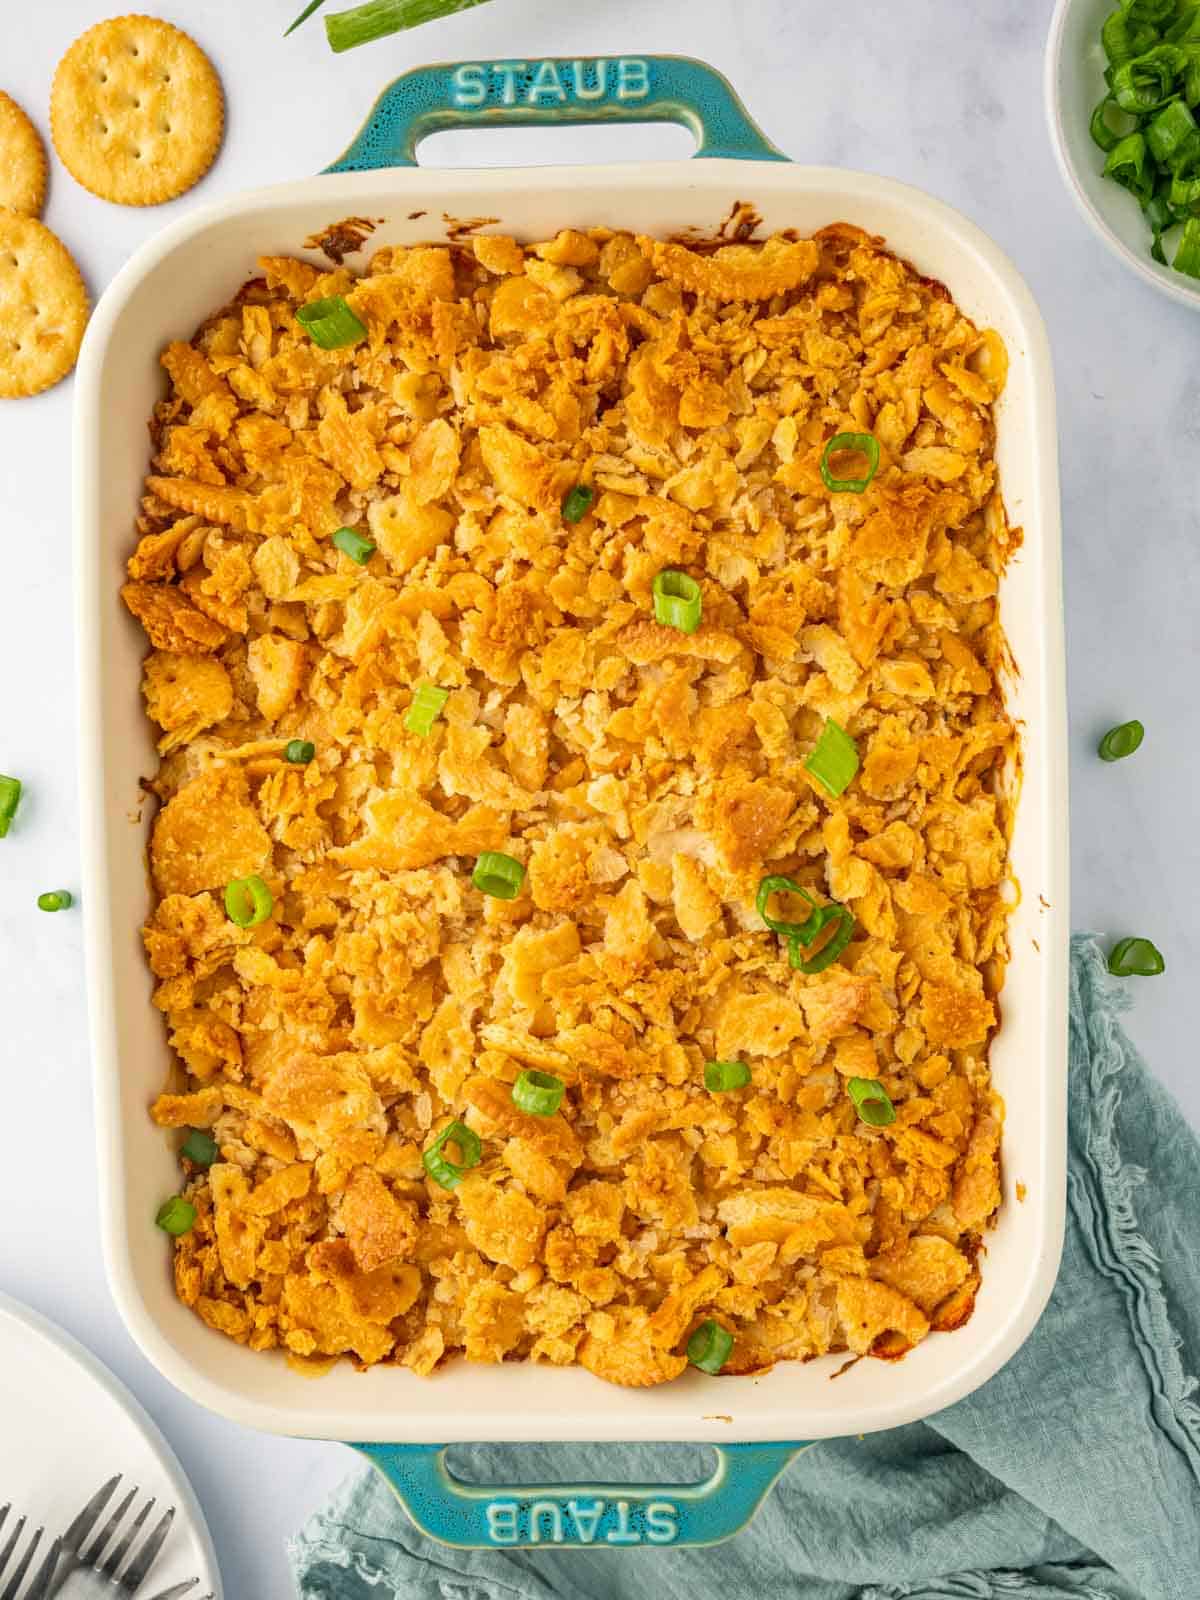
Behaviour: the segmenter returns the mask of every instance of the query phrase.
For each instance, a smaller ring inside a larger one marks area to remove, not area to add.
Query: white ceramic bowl
[[[1105,93],[1104,71],[1107,61],[1100,39],[1101,26],[1118,0],[1057,0],[1047,41],[1044,76],[1045,105],[1051,140],[1063,178],[1084,219],[1108,248],[1143,279],[1178,302],[1200,309],[1200,282],[1154,261],[1150,255],[1151,233],[1135,197],[1103,175],[1105,155],[1093,142],[1088,129],[1092,111]]]

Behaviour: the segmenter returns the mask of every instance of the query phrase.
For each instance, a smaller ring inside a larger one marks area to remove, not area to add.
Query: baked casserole
[[[1006,958],[1010,802],[1020,752],[1003,700],[997,581],[1020,536],[1008,527],[995,473],[993,406],[1006,377],[1004,345],[875,238],[839,224],[808,238],[693,245],[594,228],[526,246],[502,236],[376,253],[362,276],[277,256],[194,336],[162,352],[171,388],[152,418],[153,457],[123,598],[150,638],[142,692],[160,734],[146,947],[175,1062],[154,1119],[183,1130],[181,1194],[165,1209],[178,1293],[214,1330],[317,1374],[343,1356],[431,1373],[450,1357],[577,1364],[617,1384],[648,1386],[700,1367],[741,1374],[833,1351],[893,1358],[971,1315],[983,1236],[998,1206],[1002,1110],[986,1060]]]

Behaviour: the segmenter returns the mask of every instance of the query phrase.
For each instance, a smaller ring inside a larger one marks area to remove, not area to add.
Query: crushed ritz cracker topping
[[[999,690],[998,576],[1015,545],[996,484],[993,405],[1006,376],[1004,345],[871,236],[839,224],[814,236],[701,248],[596,228],[529,245],[492,234],[447,247],[380,248],[363,276],[280,257],[162,360],[171,384],[153,419],[153,457],[123,598],[150,638],[142,693],[160,735],[146,948],[176,1067],[152,1114],[164,1128],[210,1130],[220,1155],[210,1167],[180,1158],[196,1224],[173,1244],[177,1293],[211,1328],[317,1375],[342,1357],[430,1374],[451,1357],[575,1364],[618,1385],[651,1386],[683,1373],[689,1335],[711,1318],[735,1341],[722,1371],[745,1374],[833,1350],[892,1358],[971,1314],[982,1235],[998,1206],[1002,1104],[991,1088],[986,1051],[1006,958],[1006,858],[1017,742]],[[763,877],[784,874],[853,916],[853,938],[825,969],[806,974],[754,909]],[[879,467],[861,492],[830,492],[821,469],[825,446],[841,432],[873,435]],[[862,765],[836,798],[805,765],[829,717],[852,737]],[[651,584],[666,569],[698,583],[703,615],[694,633],[655,620]],[[340,296],[366,334],[325,350],[296,321],[301,307]],[[479,1136],[479,1159],[447,1143],[462,1181],[442,1188],[421,1160],[452,1119]],[[269,916],[243,928],[225,913],[226,886],[253,874],[266,885]],[[474,888],[475,858],[494,851],[525,869],[513,899]],[[531,1068],[566,1086],[552,1115],[520,1110],[513,1083]],[[849,1080],[878,1080],[895,1120],[860,1120]],[[705,1087],[706,1062],[743,1063],[751,1081],[722,1093]],[[449,692],[422,733],[405,720],[420,685]]]

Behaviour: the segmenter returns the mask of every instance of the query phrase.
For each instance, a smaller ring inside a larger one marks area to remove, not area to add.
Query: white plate
[[[1161,292],[1182,303],[1200,309],[1200,281],[1155,262],[1150,255],[1151,233],[1135,197],[1103,175],[1105,156],[1090,138],[1089,124],[1092,111],[1107,91],[1103,75],[1107,62],[1100,38],[1102,23],[1115,6],[1116,0],[1058,0],[1047,39],[1044,81],[1045,105],[1051,140],[1064,181],[1084,219],[1108,248],[1127,266]]]
[[[62,1532],[105,1479],[120,1471],[124,1478],[118,1494],[135,1485],[162,1507],[177,1506],[177,1517],[144,1591],[149,1595],[199,1574],[198,1596],[210,1594],[221,1600],[222,1590],[216,1560],[203,1513],[177,1459],[149,1416],[115,1377],[94,1357],[59,1328],[20,1303],[0,1293],[0,1502],[27,1516],[29,1527],[46,1526],[48,1536]],[[120,1503],[114,1495],[109,1512]]]

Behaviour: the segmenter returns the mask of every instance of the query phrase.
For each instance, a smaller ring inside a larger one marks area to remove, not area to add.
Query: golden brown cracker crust
[[[99,22],[74,41],[57,67],[51,93],[51,131],[56,150],[73,177],[94,195],[115,203],[138,206],[157,204],[180,196],[200,180],[215,158],[224,130],[224,101],[220,80],[210,60],[190,36],[160,19],[135,14]]]
[[[43,144],[38,132],[25,112],[9,95],[0,90],[0,206],[25,215],[39,217],[46,197],[47,163]]]
[[[33,395],[57,383],[74,367],[88,314],[88,295],[75,261],[57,236],[36,219],[0,208],[0,398]]]

